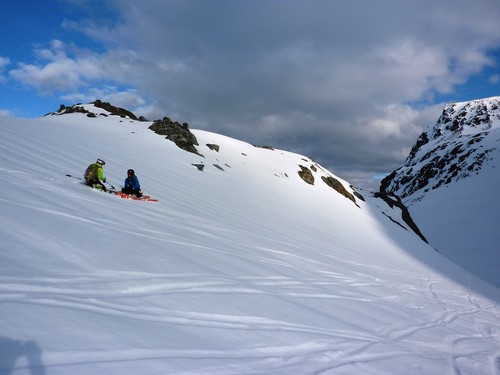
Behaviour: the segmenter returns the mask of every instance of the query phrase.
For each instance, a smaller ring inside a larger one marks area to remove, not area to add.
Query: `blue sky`
[[[101,99],[153,120],[165,116],[190,125],[257,144],[265,144],[307,155],[354,184],[366,184],[398,167],[422,130],[436,120],[445,103],[500,95],[500,6],[498,0],[388,1],[264,0],[241,1],[223,0],[150,0],[138,2],[133,0],[8,0],[0,3],[2,18],[0,30],[4,36],[0,53],[0,112],[19,117],[36,117],[57,109],[60,104],[69,105]]]

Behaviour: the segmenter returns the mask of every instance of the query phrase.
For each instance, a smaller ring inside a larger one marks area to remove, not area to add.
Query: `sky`
[[[148,129],[148,123],[124,120],[116,116],[89,116],[75,113],[32,119],[19,119],[0,115],[0,169],[3,179],[0,207],[0,375],[191,374],[201,375],[422,374],[498,375],[500,368],[500,289],[472,275],[435,250],[436,242],[424,243],[402,220],[401,210],[369,194],[349,199],[326,185],[320,178],[333,175],[316,167],[314,185],[307,184],[297,175],[298,165],[312,165],[312,161],[303,155],[263,148],[206,131],[193,129],[204,157],[185,151]],[[421,211],[418,223],[441,217],[432,234],[441,234],[440,251],[445,246],[461,250],[462,237],[453,235],[466,224],[473,242],[486,249],[498,248],[498,170],[498,158],[493,158],[491,169],[428,193],[432,208]],[[105,161],[106,184],[121,188],[128,168],[134,168],[144,193],[158,199],[157,203],[133,201],[88,188],[78,180],[97,152]],[[462,255],[477,263],[477,251],[463,251]],[[482,265],[493,274],[499,261]],[[354,192],[347,182],[339,181],[349,194]],[[203,162],[205,167],[202,172],[190,164]],[[206,144],[220,145],[218,153]],[[87,105],[94,114],[104,112]],[[489,134],[498,140],[497,128]]]
[[[62,104],[87,103],[99,98],[153,120],[167,116],[176,121],[189,123],[191,128],[208,130],[259,145],[267,145],[307,155],[356,186],[377,188],[379,180],[401,165],[420,133],[437,119],[445,103],[500,95],[500,4],[498,0],[388,1],[265,0],[243,1],[219,0],[151,0],[140,2],[132,0],[33,0],[15,1],[1,2],[2,21],[0,30],[5,37],[0,50],[0,111],[19,117],[36,117],[57,109]]]

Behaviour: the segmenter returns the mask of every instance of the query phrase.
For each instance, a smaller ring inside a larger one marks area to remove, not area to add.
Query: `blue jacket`
[[[124,184],[124,188],[128,188],[129,187],[135,190],[140,190],[140,185],[137,176],[134,175],[133,177],[127,177],[125,180]]]

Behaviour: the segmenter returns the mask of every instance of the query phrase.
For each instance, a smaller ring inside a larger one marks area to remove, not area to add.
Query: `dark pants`
[[[138,197],[142,197],[142,192],[141,194],[140,190],[131,188],[132,187],[125,187],[123,188],[122,188],[121,192],[127,194],[132,194],[137,196]]]
[[[105,186],[100,180],[96,179],[94,180],[92,180],[86,181],[86,184],[91,187],[106,192],[107,190]]]

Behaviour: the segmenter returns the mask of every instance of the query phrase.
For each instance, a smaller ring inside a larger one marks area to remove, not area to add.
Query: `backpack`
[[[98,167],[99,167],[97,163],[95,163],[88,166],[84,174],[84,177],[87,182],[98,179]]]

